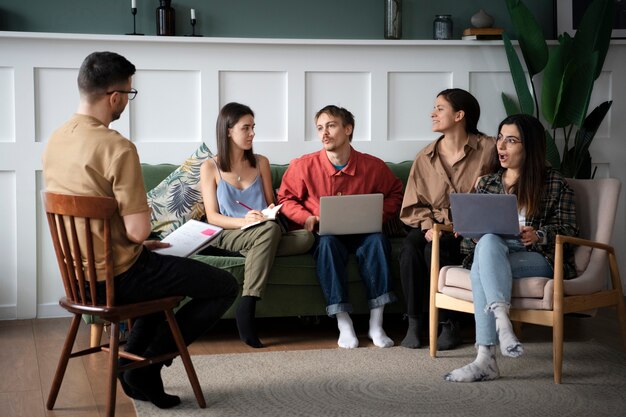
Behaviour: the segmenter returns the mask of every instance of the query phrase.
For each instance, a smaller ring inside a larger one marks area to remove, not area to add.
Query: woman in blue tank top
[[[201,167],[201,189],[208,222],[225,229],[212,242],[212,246],[240,253],[246,258],[242,295],[237,308],[236,315],[237,326],[241,340],[254,348],[264,347],[259,339],[254,325],[256,302],[262,297],[275,256],[303,253],[309,250],[314,240],[313,234],[305,230],[292,231],[283,236],[279,225],[273,221],[266,221],[243,230],[240,228],[264,219],[261,210],[269,206],[273,207],[275,202],[269,160],[265,156],[253,154],[254,125],[254,112],[247,106],[237,103],[228,103],[221,110],[217,120],[216,133],[218,152],[216,156],[204,162]]]

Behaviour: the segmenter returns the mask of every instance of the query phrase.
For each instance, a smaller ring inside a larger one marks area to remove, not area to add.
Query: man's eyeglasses
[[[123,90],[113,90],[105,93],[108,95],[110,95],[114,93],[123,93],[128,94],[128,98],[129,100],[133,100],[136,96],[138,92],[136,89],[132,88],[131,89],[127,91]]]
[[[522,140],[514,136],[507,136],[505,137],[500,134],[499,134],[496,139],[496,144],[500,144],[503,140],[506,146],[511,146],[522,142]]]

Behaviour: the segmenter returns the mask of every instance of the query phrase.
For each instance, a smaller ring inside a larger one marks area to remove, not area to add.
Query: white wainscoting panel
[[[130,113],[130,139],[134,142],[178,142],[201,141],[201,120],[203,115],[200,97],[201,93],[201,77],[199,71],[163,70],[143,70],[139,69],[133,79],[133,87],[138,90],[138,94],[134,100],[130,102],[129,111],[124,113]]]
[[[230,102],[238,102],[248,106],[255,112],[255,142],[288,142],[288,122],[290,114],[288,103],[288,76],[286,72],[220,71],[219,78],[220,95],[219,93],[220,108]],[[216,122],[217,115],[211,118]],[[212,115],[206,115],[210,120]]]
[[[286,163],[295,157],[321,149],[314,125],[314,114],[329,103],[345,107],[356,116],[354,147],[390,162],[412,160],[416,153],[440,134],[431,131],[430,115],[437,92],[450,87],[465,88],[476,96],[481,106],[479,129],[492,136],[505,114],[500,96],[501,92],[515,95],[502,42],[341,40],[240,39],[29,33],[0,31],[0,193],[0,226],[4,236],[0,243],[0,319],[22,319],[62,315],[57,302],[63,291],[39,195],[43,185],[41,178],[41,155],[50,134],[77,110],[79,96],[76,83],[79,65],[91,51],[116,51],[129,59],[138,68],[132,84],[140,92],[112,127],[136,143],[142,163],[180,163],[204,142],[215,152],[215,123],[220,106],[232,100],[249,105],[256,113],[255,151],[265,155],[274,163]],[[626,41],[613,41],[589,107],[608,99],[615,100],[590,149],[598,176],[619,178],[624,185],[614,235],[622,275],[626,275],[626,122],[626,77],[622,77],[626,53]]]
[[[0,142],[15,142],[15,110],[14,108],[15,102],[14,93],[15,95],[14,82],[14,72],[12,68],[0,67]]]
[[[390,72],[388,76],[388,130],[388,141],[414,141],[418,136],[418,132],[428,132],[431,128],[431,115],[436,97],[439,92],[452,86],[452,73],[438,72]]]
[[[355,117],[355,126],[353,134],[353,142],[371,141],[371,126],[372,120],[371,97],[371,74],[360,72],[307,72],[305,76],[306,80],[306,88],[305,92],[306,100],[305,110],[306,130],[306,140],[315,142],[319,140],[315,126],[314,118],[317,111],[326,106],[331,104],[348,109]]]
[[[77,83],[78,67],[74,68],[35,68],[34,72],[35,86],[35,141],[45,143],[53,132],[77,109],[79,94],[77,88]]]
[[[2,239],[0,239],[0,319],[10,319],[15,318],[17,298],[17,246],[16,242],[17,228],[15,200],[16,192],[16,177],[15,172],[0,170],[0,191],[3,196],[0,200],[0,229],[2,232]]]

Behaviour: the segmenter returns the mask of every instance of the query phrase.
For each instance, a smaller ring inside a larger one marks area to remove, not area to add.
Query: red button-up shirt
[[[278,192],[278,201],[282,205],[281,212],[292,221],[302,226],[311,215],[319,216],[320,197],[325,196],[382,193],[384,197],[383,220],[386,221],[398,213],[403,197],[403,185],[382,160],[371,155],[359,152],[352,147],[348,164],[340,170],[336,169],[328,158],[324,149],[292,160],[282,178],[282,182]]]

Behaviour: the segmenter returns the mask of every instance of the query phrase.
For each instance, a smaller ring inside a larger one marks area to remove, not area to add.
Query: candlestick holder
[[[131,12],[133,16],[133,31],[132,33],[128,33],[125,35],[144,35],[144,34],[136,32],[136,20],[137,8],[135,7],[131,7]]]
[[[204,35],[199,35],[195,34],[195,27],[197,19],[193,18],[189,20],[192,28],[192,33],[188,35],[184,35],[186,36],[197,37],[201,37]]]

